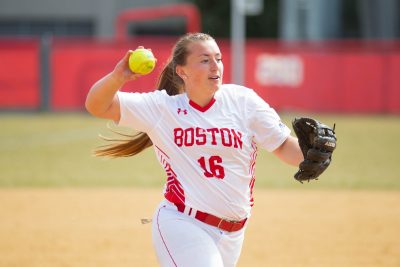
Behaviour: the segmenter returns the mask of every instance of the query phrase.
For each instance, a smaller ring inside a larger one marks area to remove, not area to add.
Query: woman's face
[[[206,41],[198,41],[190,43],[187,48],[188,50],[188,54],[185,65],[177,67],[177,72],[182,78],[185,84],[185,89],[190,96],[199,97],[202,99],[212,97],[222,83],[223,73],[222,55],[218,46],[214,40],[208,40]]]

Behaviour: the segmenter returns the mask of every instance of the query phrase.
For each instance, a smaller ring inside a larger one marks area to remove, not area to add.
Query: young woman
[[[253,202],[252,191],[255,179],[254,175],[257,150],[260,147],[272,152],[286,163],[296,166],[304,159],[296,138],[292,137],[287,126],[283,124],[275,111],[251,89],[232,84],[222,84],[223,72],[222,54],[216,42],[211,36],[201,33],[186,34],[176,43],[169,62],[160,74],[157,91],[147,93],[126,93],[117,91],[127,82],[141,77],[128,69],[129,51],[116,66],[114,70],[94,84],[87,96],[86,107],[89,112],[97,117],[113,120],[122,126],[128,126],[141,132],[129,141],[119,143],[98,151],[98,155],[118,157],[134,155],[152,145],[160,163],[166,171],[167,179],[164,190],[165,199],[155,211],[153,219],[153,242],[158,259],[161,266],[219,267],[236,265],[241,251],[245,230]]]

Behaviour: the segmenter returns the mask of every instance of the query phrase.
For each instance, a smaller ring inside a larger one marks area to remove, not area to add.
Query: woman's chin
[[[212,89],[210,90],[217,91],[222,84],[221,81],[216,81],[215,82],[214,81],[210,87]]]

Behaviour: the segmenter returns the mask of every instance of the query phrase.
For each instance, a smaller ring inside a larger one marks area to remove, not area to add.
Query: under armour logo
[[[181,112],[185,115],[187,115],[187,110],[185,109],[178,108],[177,110],[178,116]]]

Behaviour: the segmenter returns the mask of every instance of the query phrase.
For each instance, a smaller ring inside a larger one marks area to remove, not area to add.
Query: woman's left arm
[[[299,166],[299,165],[304,159],[302,152],[298,143],[298,139],[292,136],[290,136],[282,143],[283,144],[273,151],[273,152],[276,156],[286,163],[295,166]]]

